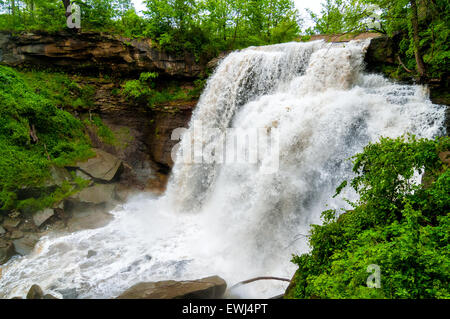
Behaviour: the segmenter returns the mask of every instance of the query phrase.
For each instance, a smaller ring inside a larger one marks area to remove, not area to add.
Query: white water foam
[[[274,276],[290,278],[296,269],[290,262],[291,255],[308,251],[306,237],[311,223],[319,223],[320,212],[329,208],[344,208],[346,204],[341,200],[331,198],[340,181],[351,178],[351,164],[347,159],[361,150],[369,142],[378,140],[380,136],[396,137],[408,132],[428,138],[443,134],[444,108],[431,103],[421,86],[395,84],[379,75],[363,73],[363,56],[368,43],[355,41],[344,44],[330,44],[318,41],[308,43],[294,43],[250,48],[230,54],[220,65],[209,81],[194,113],[192,121],[199,121],[206,127],[252,129],[277,127],[280,133],[280,166],[277,174],[261,174],[257,164],[191,165],[176,161],[166,194],[159,198],[143,193],[113,211],[114,220],[103,228],[42,238],[31,255],[11,260],[4,268],[0,284],[0,297],[23,296],[31,285],[37,283],[47,292],[60,296],[70,290],[79,298],[106,298],[115,297],[134,284],[145,281],[194,279],[220,274],[230,285],[257,276]],[[259,282],[230,291],[231,296],[253,298],[271,297],[283,292],[287,284],[276,282]],[[202,144],[207,145],[218,143],[215,137],[206,137]],[[355,199],[355,194],[347,190],[345,197]],[[98,253],[88,259],[88,250]]]

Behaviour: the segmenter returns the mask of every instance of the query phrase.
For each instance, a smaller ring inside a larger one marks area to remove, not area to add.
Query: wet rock
[[[98,254],[97,253],[97,252],[93,250],[89,250],[87,256],[87,258],[90,258]]]
[[[122,185],[118,184],[115,190],[115,195],[118,201],[122,202],[126,202],[130,197],[138,191],[132,188],[125,185]]]
[[[120,174],[120,170],[124,167],[122,161],[113,155],[99,149],[94,149],[96,156],[87,160],[87,161],[77,163],[76,166],[83,172],[96,179],[108,182],[112,180],[116,175]]]
[[[55,166],[51,166],[49,170],[50,172],[50,178],[45,182],[45,186],[49,187],[56,186],[61,186],[65,181],[69,181],[73,180],[69,172],[64,168]]]
[[[60,201],[60,202],[54,204],[52,208],[55,209],[64,210],[64,201]]]
[[[57,290],[57,292],[61,294],[63,297],[63,299],[76,299],[78,297],[78,293],[76,289],[77,288],[68,288],[70,289],[65,289]]]
[[[396,63],[395,56],[397,50],[396,41],[392,37],[383,36],[372,39],[365,55],[365,60],[368,71],[374,71],[378,72],[381,71],[384,65],[393,65]]]
[[[215,299],[222,298],[225,292],[227,286],[225,281],[221,278],[217,276],[213,276],[197,280],[189,281],[166,281],[143,283],[138,284],[130,288],[116,299]]]
[[[224,58],[228,56],[231,51],[223,51],[225,52],[221,52],[216,58],[214,58],[207,63],[207,68],[213,70],[217,68],[217,67]]]
[[[168,182],[169,176],[168,174],[164,174],[157,172],[148,180],[145,190],[147,190],[155,194],[160,195],[164,193],[166,189]]]
[[[28,254],[32,252],[35,246],[38,241],[38,237],[37,236],[32,234],[29,234],[24,237],[13,241],[14,248],[17,253],[23,256]]]
[[[115,199],[115,184],[96,184],[96,185],[83,189],[82,191],[72,196],[71,198],[79,202],[91,204],[99,204],[113,202]]]
[[[50,218],[54,215],[54,210],[49,208],[48,208],[41,211],[39,211],[34,214],[33,213],[33,218],[34,224],[38,227],[39,227],[43,224]]]
[[[42,290],[39,285],[34,284],[30,289],[27,294],[26,299],[43,299],[44,295]]]
[[[31,220],[33,219],[25,219],[22,224],[19,226],[19,230],[23,232],[37,232],[38,230],[33,221]]]
[[[13,244],[10,242],[0,240],[0,265],[5,263],[15,254],[15,250]]]
[[[80,170],[76,170],[76,173],[75,171],[76,176],[84,180],[91,181],[92,181],[92,178],[87,174]]]
[[[102,207],[89,207],[91,208],[75,213],[72,217],[67,223],[67,229],[72,232],[88,229],[94,229],[102,227],[108,224],[114,217],[109,213]]]
[[[11,231],[17,228],[21,222],[21,220],[17,218],[14,218],[14,219],[7,217],[3,222],[3,226],[6,230]]]
[[[45,294],[43,297],[43,299],[60,299],[50,294]]]
[[[174,162],[172,158],[172,149],[180,142],[172,138],[172,134],[175,129],[183,127],[188,127],[192,112],[196,105],[196,101],[192,101],[192,105],[186,104],[175,113],[165,112],[159,112],[155,114],[154,119],[149,128],[152,133],[149,136],[147,141],[151,158],[160,165],[160,173],[164,173],[167,174],[173,166]]]
[[[18,239],[24,237],[24,233],[18,230],[13,231],[10,235],[10,238],[13,239]]]
[[[0,228],[0,236],[6,233],[6,231],[1,225]]]

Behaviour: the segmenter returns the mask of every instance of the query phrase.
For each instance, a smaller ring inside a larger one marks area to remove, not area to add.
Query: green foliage
[[[363,152],[354,157],[354,171],[357,175],[350,183],[360,196],[359,202],[353,203],[354,209],[339,216],[335,210],[329,210],[322,213],[323,226],[313,225],[309,241],[311,252],[300,256],[294,256],[293,260],[299,267],[294,279],[294,286],[287,295],[292,298],[449,298],[450,258],[450,244],[449,239],[450,221],[449,217],[450,201],[450,171],[438,156],[438,152],[450,150],[450,139],[446,137],[434,140],[417,139],[411,136],[407,139],[401,138],[396,139],[382,138],[379,143],[368,145]],[[368,288],[365,283],[369,275],[367,268],[371,263],[381,267],[381,288]],[[433,182],[429,185],[417,184],[413,178],[414,172],[426,172]],[[339,193],[346,184],[342,184],[337,191]]]
[[[214,56],[220,51],[245,47],[255,45],[292,41],[299,33],[299,17],[292,0],[260,0],[256,1],[226,0],[203,0],[199,1],[189,0],[146,0],[147,9],[145,13],[150,25],[146,30],[146,35],[158,41],[159,46],[170,52],[193,51],[198,57],[205,56]]]
[[[130,0],[77,0],[81,10],[81,27],[84,31],[89,30],[109,32],[132,38],[152,38],[154,44],[170,53],[181,54],[187,51],[195,54],[198,59],[206,59],[211,58],[221,51],[256,45],[293,41],[298,35],[300,19],[293,0],[151,0],[145,1],[147,9],[144,17],[138,16]],[[0,30],[24,31],[35,30],[57,31],[67,28],[63,0],[10,0],[0,2]]]
[[[93,87],[87,84],[80,84],[70,78],[67,74],[42,71],[31,71],[24,74],[24,78],[28,86],[33,89],[35,93],[49,100],[54,105],[60,108],[68,110],[87,110],[93,106],[93,99],[95,91]]]
[[[326,0],[322,5],[322,10],[320,16],[309,10],[309,15],[315,23],[314,27],[307,30],[308,34],[318,33],[323,34],[335,34],[374,31],[390,35],[402,34],[399,54],[406,67],[410,70],[414,70],[416,66],[413,37],[411,4],[411,0]],[[449,43],[448,39],[450,20],[450,3],[445,0],[416,0],[418,8],[419,36],[419,49],[426,65],[427,78],[446,79],[450,65]],[[398,72],[405,72],[399,64],[397,74],[393,77],[400,78]]]
[[[371,5],[370,1],[360,0],[327,0],[322,3],[321,15],[319,15],[309,10],[307,10],[311,18],[315,23],[314,27],[307,30],[307,33],[312,34],[316,33],[323,34],[335,34],[366,31],[373,25],[373,21],[371,17],[375,16],[375,12],[377,8]]]
[[[199,97],[206,82],[205,78],[194,81],[194,88],[183,88],[179,83],[173,82],[168,82],[164,83],[164,87],[157,88],[154,80],[158,77],[158,73],[142,73],[138,80],[127,80],[122,86],[121,94],[129,100],[131,100],[139,104],[146,105],[152,108],[159,105],[175,101],[189,101]]]
[[[37,30],[56,31],[65,29],[67,25],[63,1],[59,0],[9,0],[5,1],[0,1],[0,10],[4,13],[0,15],[0,29],[4,30],[19,31]],[[134,20],[129,11],[133,9],[131,0],[77,0],[76,3],[81,7],[81,25],[83,29],[101,31],[110,31],[115,32],[120,29],[119,27],[124,25],[123,21],[118,22],[122,16],[127,21],[126,25],[133,26],[136,25],[130,22]]]
[[[19,190],[32,187],[41,187],[49,177],[49,166],[54,165],[60,166],[71,164],[76,160],[84,159],[92,155],[88,141],[83,131],[83,124],[67,112],[57,108],[54,103],[62,98],[61,96],[46,96],[51,90],[44,90],[45,94],[37,94],[32,86],[28,83],[29,75],[23,75],[7,67],[0,66],[0,177],[0,209],[5,210],[16,208],[21,205],[17,196]],[[32,139],[31,132],[37,135],[38,141]]]
[[[91,120],[87,119],[83,122],[87,127],[92,126],[90,127],[95,126],[96,130],[96,133],[99,138],[101,142],[112,145],[117,145],[117,140],[115,135],[109,127],[103,123],[103,122],[99,116],[93,116]]]

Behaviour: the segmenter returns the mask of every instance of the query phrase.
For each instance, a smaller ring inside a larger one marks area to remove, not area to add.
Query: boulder
[[[108,203],[114,201],[115,197],[115,184],[96,184],[96,185],[83,189],[82,191],[69,198],[75,200],[79,202],[97,205],[97,204]]]
[[[62,167],[59,167],[52,165],[49,170],[50,172],[50,178],[45,182],[45,186],[47,187],[60,186],[66,181],[71,181],[72,179],[71,175],[70,174],[66,169]]]
[[[11,232],[10,237],[12,239],[18,239],[24,237],[24,233],[21,231],[19,230],[15,230]]]
[[[123,166],[122,161],[113,155],[102,150],[98,149],[94,149],[96,156],[87,160],[87,161],[77,163],[76,166],[82,171],[92,177],[96,179],[108,182],[112,180],[120,171]]]
[[[397,50],[396,45],[396,41],[392,37],[383,36],[372,39],[365,55],[365,60],[366,66],[369,71],[374,71],[378,72],[381,71],[384,65],[394,65],[396,62],[395,55]]]
[[[60,299],[50,294],[45,294],[43,297],[43,299]]]
[[[11,218],[7,217],[3,222],[3,226],[6,230],[11,231],[17,228],[21,222],[21,220],[17,218]]]
[[[54,215],[54,210],[49,208],[39,211],[34,214],[33,215],[33,221],[36,226],[39,227],[44,223],[50,218]]]
[[[26,233],[31,232],[37,232],[38,230],[38,229],[35,225],[31,217],[30,219],[26,219],[22,222],[18,228],[21,231]]]
[[[82,171],[77,169],[75,173],[77,177],[81,178],[81,179],[89,181],[92,181],[92,178],[87,174]]]
[[[227,286],[226,282],[221,278],[217,276],[213,276],[197,280],[189,281],[164,281],[156,282],[140,283],[130,288],[120,295],[117,299],[218,299],[223,297]]]
[[[38,237],[36,235],[30,234],[20,239],[17,239],[13,241],[14,248],[17,253],[23,256],[28,254],[32,252],[34,248],[34,247],[38,241]]]
[[[42,290],[39,286],[35,284],[30,289],[27,294],[26,299],[43,299],[44,295]]]
[[[6,233],[6,231],[1,225],[0,228],[0,236]]]
[[[98,254],[97,253],[97,252],[93,250],[88,250],[87,257],[88,258],[90,258]]]
[[[68,288],[70,289],[65,289],[57,290],[57,292],[61,294],[64,300],[65,299],[77,299],[78,295],[76,288]]]
[[[71,219],[67,223],[67,228],[70,232],[74,232],[87,229],[94,229],[98,228],[103,227],[109,223],[113,219],[113,215],[109,213],[104,211],[104,209],[96,207],[92,207],[86,210],[75,213]]]
[[[224,51],[220,53],[219,56],[216,57],[211,60],[207,63],[207,68],[213,70],[215,70],[222,60],[227,57],[230,53],[232,51]]]
[[[7,241],[0,240],[0,265],[5,263],[15,254],[15,250],[13,244],[10,242],[5,242]]]

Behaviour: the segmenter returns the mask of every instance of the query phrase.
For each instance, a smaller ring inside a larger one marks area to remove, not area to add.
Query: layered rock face
[[[90,79],[88,84],[95,88],[94,107],[92,111],[102,119],[103,123],[111,129],[117,139],[117,143],[113,145],[103,142],[94,130],[89,130],[89,135],[94,147],[101,149],[116,156],[124,162],[120,183],[125,186],[132,186],[141,189],[152,189],[159,193],[163,191],[168,174],[173,165],[171,154],[172,149],[178,141],[171,140],[172,130],[181,127],[187,127],[197,101],[176,101],[161,105],[157,108],[152,109],[146,106],[135,104],[114,93],[121,86],[112,81],[106,80],[98,81]],[[80,114],[81,118],[88,118],[89,114]]]
[[[6,32],[0,32],[0,64],[20,68],[47,69],[91,76],[76,79],[95,88],[93,114],[99,116],[102,120],[119,138],[119,145],[112,145],[102,142],[94,131],[88,131],[94,147],[101,149],[116,156],[124,162],[124,171],[121,177],[121,184],[135,186],[139,189],[154,188],[159,192],[163,190],[167,175],[173,164],[171,153],[172,148],[178,141],[171,141],[171,133],[175,128],[187,126],[197,101],[182,101],[169,105],[163,105],[157,109],[150,109],[144,106],[133,104],[114,92],[120,89],[120,78],[137,78],[141,72],[155,72],[159,74],[158,81],[175,80],[181,83],[191,82],[204,74],[206,66],[195,62],[194,56],[188,53],[178,56],[173,56],[162,51],[155,47],[150,39],[136,40],[101,33],[89,32],[76,34],[65,32],[51,34],[43,32],[14,35]],[[81,119],[85,119],[88,114],[77,114]]]
[[[193,55],[189,54],[175,57],[155,48],[150,39],[142,40],[133,40],[117,36],[113,36],[100,33],[90,32],[76,34],[61,32],[55,34],[41,33],[15,35],[5,32],[0,32],[0,63],[14,67],[25,66],[58,68],[69,71],[96,73],[119,74],[123,76],[137,74],[141,72],[158,72],[161,76],[192,78],[201,75],[204,71],[204,67],[196,63]]]
[[[19,212],[13,218],[0,216],[0,265],[6,262],[15,254],[25,255],[33,251],[39,238],[49,231],[74,231],[104,226],[112,217],[108,212],[113,206],[137,191],[163,192],[172,166],[171,149],[178,141],[171,141],[172,130],[179,127],[187,127],[196,101],[175,101],[153,108],[131,102],[118,93],[125,79],[138,78],[141,72],[155,72],[159,73],[158,82],[175,81],[181,85],[193,86],[193,81],[204,73],[206,67],[196,63],[194,57],[187,53],[181,56],[174,57],[153,47],[150,39],[138,41],[96,33],[63,33],[51,34],[43,33],[14,35],[0,31],[0,64],[19,68],[43,69],[56,72],[65,71],[75,82],[93,87],[92,106],[78,110],[68,110],[82,121],[97,116],[114,134],[116,141],[112,144],[103,141],[94,125],[86,125],[86,132],[89,136],[96,155],[89,160],[64,168],[51,168],[52,179],[41,188],[21,190],[19,195],[22,199],[39,197],[43,189],[54,189],[65,181],[73,182],[70,172],[90,183],[87,187],[55,206],[35,212]]]

